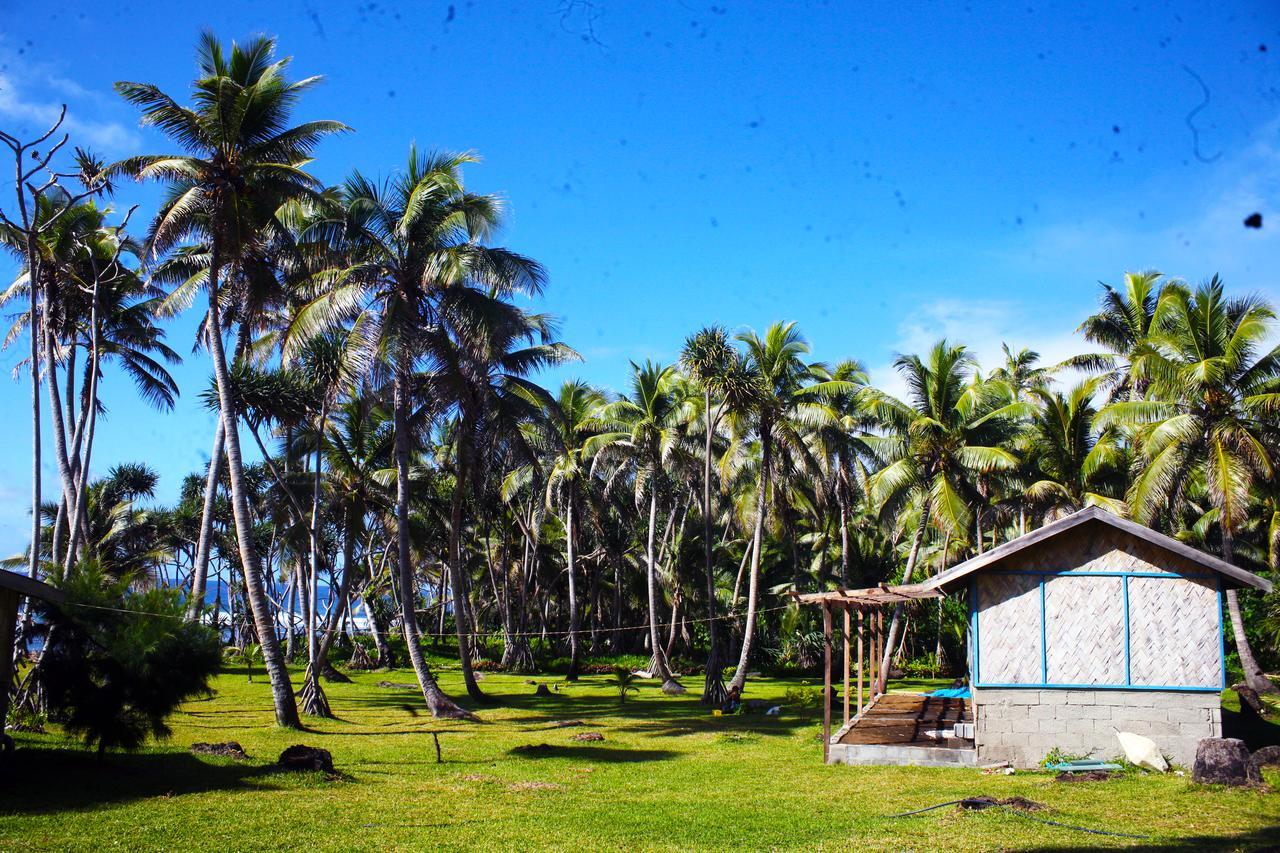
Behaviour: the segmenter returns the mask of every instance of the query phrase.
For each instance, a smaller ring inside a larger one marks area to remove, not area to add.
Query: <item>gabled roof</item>
[[[955,566],[920,584],[923,589],[945,589],[955,584],[958,580],[1023,550],[1092,521],[1101,522],[1143,540],[1234,581],[1236,585],[1251,586],[1266,592],[1272,590],[1272,583],[1268,580],[1135,522],[1116,516],[1098,507],[1088,507],[1021,536]]]
[[[37,598],[54,603],[60,603],[65,599],[62,591],[45,583],[11,571],[0,569],[0,589],[6,589],[16,591],[19,595]]]

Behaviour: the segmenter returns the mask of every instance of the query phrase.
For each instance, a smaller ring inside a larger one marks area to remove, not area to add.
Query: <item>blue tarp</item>
[[[936,690],[925,695],[932,697],[945,698],[960,698],[967,699],[971,698],[971,690],[968,686],[959,688],[949,688]]]

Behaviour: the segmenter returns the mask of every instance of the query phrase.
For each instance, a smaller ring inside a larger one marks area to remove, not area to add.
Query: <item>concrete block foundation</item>
[[[978,765],[1006,761],[1018,768],[1035,768],[1054,747],[1065,753],[1109,760],[1123,753],[1114,730],[1127,731],[1151,738],[1171,762],[1189,767],[1193,764],[1198,740],[1207,737],[1221,737],[1220,696],[1218,692],[1109,690],[976,688],[972,694],[976,728],[976,757]]]

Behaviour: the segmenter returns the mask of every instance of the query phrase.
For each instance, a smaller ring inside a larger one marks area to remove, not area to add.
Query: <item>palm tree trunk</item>
[[[440,688],[429,669],[421,649],[415,611],[416,594],[409,537],[409,458],[407,365],[396,363],[393,385],[394,452],[397,475],[396,487],[397,554],[403,631],[409,656],[428,708],[435,717],[460,718],[475,718],[472,714],[454,703]]]
[[[231,500],[238,547],[248,600],[256,627],[265,667],[271,682],[277,725],[298,729],[300,724],[290,679],[272,620],[260,564],[252,538],[252,523],[249,511],[243,466],[236,423],[238,417],[231,394],[229,373],[222,342],[218,285],[220,270],[220,236],[215,228],[207,288],[209,300],[209,320],[207,332],[220,404],[220,415],[225,425],[225,445],[230,483]]]
[[[749,576],[747,613],[738,663],[728,687],[728,693],[740,695],[745,686],[750,652],[758,614],[760,567],[763,531],[767,504],[766,497],[769,487],[769,470],[771,463],[771,441],[767,429],[762,429],[761,441],[762,449],[760,476],[756,506],[756,516],[751,547],[751,559]]]
[[[714,419],[711,415],[710,389],[704,391],[704,410],[707,414],[704,450],[702,516],[703,520],[705,590],[707,601],[708,658],[705,666],[704,689],[700,700],[705,704],[716,707],[722,705],[728,693],[723,680],[723,660],[717,618],[713,557],[711,487],[713,437],[718,414]]]
[[[891,660],[894,653],[901,628],[902,604],[898,603],[894,608],[889,630],[884,647],[883,656],[879,666],[878,677],[881,692],[885,689]],[[918,558],[929,517],[929,509],[927,503],[922,508],[919,522],[913,540],[903,579],[903,585],[910,583]]]
[[[1260,693],[1275,693],[1280,691],[1272,681],[1266,677],[1256,659],[1247,637],[1238,598],[1238,592],[1234,587],[1225,591],[1228,612],[1236,647],[1244,674],[1245,683],[1251,688]],[[1232,534],[1224,529],[1222,539],[1223,556],[1226,562],[1233,564],[1234,538]]]
[[[29,289],[30,301],[29,332],[31,339],[30,364],[32,415],[32,509],[31,516],[32,532],[30,549],[28,557],[28,574],[30,578],[37,579],[42,546],[41,527],[42,482],[42,459],[39,352],[41,323],[38,308],[38,262],[30,271]],[[28,240],[28,259],[35,258],[33,240],[29,235]],[[30,599],[26,606],[24,623],[30,623]],[[19,191],[20,201],[24,196]],[[22,212],[25,220],[25,205]]]
[[[486,697],[479,687],[474,673],[471,648],[471,626],[468,589],[462,568],[461,545],[466,483],[467,452],[464,440],[459,442],[458,463],[459,468],[452,497],[447,561],[450,583],[453,589],[453,608],[460,663],[467,692],[473,700],[482,701]]]
[[[848,534],[849,514],[848,504],[842,488],[837,486],[840,524],[841,558],[841,580],[846,588],[852,587],[849,556],[849,538]]]
[[[323,666],[317,634],[318,610],[318,583],[320,556],[319,526],[322,485],[322,457],[326,412],[322,406],[314,453],[313,490],[309,527],[309,562],[308,585],[310,605],[306,613],[306,627],[308,654],[308,663],[304,677],[302,696],[303,712],[313,716],[331,718],[332,714],[319,679]]]
[[[579,631],[580,627],[575,575],[574,492],[571,482],[567,490],[565,516],[566,540],[566,560],[568,573],[570,662],[567,680],[577,680],[580,661]]]
[[[214,511],[220,468],[224,450],[225,428],[223,420],[219,415],[216,424],[212,449],[208,467],[196,554],[192,575],[191,595],[188,603],[187,616],[189,620],[197,619],[204,605],[204,598],[208,569],[212,547],[212,532]]]
[[[672,678],[662,655],[657,620],[657,567],[655,549],[656,521],[657,517],[657,484],[656,480],[657,466],[655,465],[649,481],[650,499],[648,522],[646,559],[647,567],[647,585],[650,647],[653,654],[651,665],[654,675],[663,682],[663,690],[667,689],[668,683],[680,687]]]

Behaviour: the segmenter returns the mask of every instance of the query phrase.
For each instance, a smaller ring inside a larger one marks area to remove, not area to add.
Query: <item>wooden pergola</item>
[[[851,721],[851,696],[853,668],[851,639],[854,635],[854,614],[856,614],[856,692],[855,719],[863,713],[864,670],[870,669],[871,702],[886,691],[877,663],[883,659],[886,642],[884,608],[925,599],[940,598],[944,594],[934,589],[925,589],[918,585],[881,586],[861,589],[839,589],[822,593],[792,594],[800,604],[821,606],[823,617],[824,649],[823,728],[824,762],[829,757],[831,729],[833,611],[840,610],[843,616],[843,724],[846,729]]]

